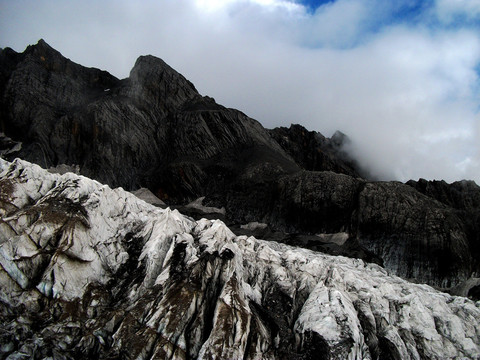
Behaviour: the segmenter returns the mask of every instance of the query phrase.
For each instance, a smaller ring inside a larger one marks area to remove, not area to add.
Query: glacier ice
[[[221,221],[204,219],[196,221],[174,210],[155,207],[118,188],[114,189],[74,173],[52,174],[35,165],[18,159],[11,163],[0,159],[0,299],[3,305],[0,338],[2,356],[19,357],[21,353],[44,359],[54,355],[62,358],[90,357],[161,358],[255,358],[406,359],[480,358],[480,303],[439,292],[426,285],[414,284],[392,275],[380,266],[360,260],[324,254],[245,236],[237,236]],[[39,320],[43,326],[33,326]]]

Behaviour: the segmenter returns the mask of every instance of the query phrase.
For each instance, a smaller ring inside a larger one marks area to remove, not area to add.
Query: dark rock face
[[[465,180],[456,182],[449,184],[444,181],[428,181],[424,179],[420,179],[417,181],[409,180],[406,184],[411,186],[420,192],[445,204],[455,209],[464,210],[474,210],[480,208],[480,187],[474,182]]]
[[[317,132],[309,131],[300,125],[296,124],[288,128],[280,127],[269,131],[273,137],[289,155],[291,155],[302,168],[312,171],[323,171],[327,170],[348,175],[355,177],[361,177],[358,166],[341,148],[350,141],[346,135],[338,131],[330,139]]]
[[[432,199],[425,196],[406,185],[394,182],[388,183],[367,183],[360,194],[357,215],[357,238],[362,245],[382,258],[386,267],[403,277],[413,279],[447,288],[470,276],[474,269],[473,262],[479,263],[472,255],[467,232],[463,223],[454,210]]]
[[[444,181],[428,181],[423,178],[418,181],[408,181],[407,184],[429,197],[438,201],[446,206],[461,220],[468,244],[470,256],[473,260],[472,270],[471,274],[475,277],[479,277],[480,273],[480,188],[475,182],[463,180],[448,184]]]
[[[298,170],[297,166],[259,123],[238,111],[224,108],[210,98],[200,96],[193,85],[160,59],[150,56],[143,56],[138,59],[128,79],[121,81],[100,70],[84,68],[63,57],[42,40],[37,45],[29,47],[22,55],[3,49],[1,59],[8,65],[4,67],[1,126],[5,133],[13,139],[23,143],[22,149],[9,157],[18,156],[48,167],[60,164],[79,165],[81,173],[113,186],[121,186],[131,190],[146,185],[162,199],[173,201],[191,200],[207,193],[210,188],[225,187],[224,183],[255,166],[256,159],[263,156],[272,157],[282,173]],[[243,157],[242,165],[232,164]]]
[[[353,161],[346,156],[341,147],[349,140],[339,132],[330,139],[297,125],[269,130],[239,111],[218,105],[212,98],[201,96],[190,82],[160,59],[150,56],[140,56],[127,79],[120,80],[103,71],[83,67],[68,60],[42,40],[19,54],[8,48],[0,51],[0,129],[0,154],[8,160],[19,157],[49,168],[67,165],[85,175],[115,187],[120,186],[132,191],[144,186],[168,205],[183,205],[202,196],[206,207],[225,208],[224,220],[233,227],[252,222],[267,223],[269,231],[262,233],[268,238],[327,252],[361,258],[383,264],[389,269],[402,276],[441,287],[453,286],[480,271],[480,192],[475,183],[411,182],[407,184],[367,182]],[[336,233],[346,234],[346,241],[340,244],[330,241]]]
[[[286,227],[294,225],[305,231],[314,232],[331,233],[349,231],[350,227],[350,220],[353,212],[357,205],[356,201],[363,182],[352,177],[331,172],[312,172],[305,171],[281,178],[278,183],[278,199],[271,222],[276,218],[285,219]]]
[[[1,87],[4,91],[2,98],[2,129],[17,138],[32,141],[36,135],[41,140],[45,141],[44,137],[49,135],[53,125],[51,118],[59,119],[64,115],[86,105],[90,101],[99,96],[105,89],[113,86],[120,81],[106,72],[95,69],[87,69],[70,61],[40,39],[37,45],[28,47],[23,54],[17,54],[9,49],[2,50],[2,66],[3,70]],[[38,124],[45,120],[49,123],[43,124]]]
[[[470,240],[470,246],[475,258],[480,258],[480,188],[474,181],[460,181],[448,184],[444,181],[428,181],[421,179],[417,182],[410,180],[407,184],[413,187],[418,191],[440,202],[453,209],[456,214],[462,221],[465,225],[466,231]]]

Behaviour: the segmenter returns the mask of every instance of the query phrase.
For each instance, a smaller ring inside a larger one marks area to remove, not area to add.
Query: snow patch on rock
[[[218,214],[225,215],[225,208],[220,208],[205,206],[203,204],[205,197],[201,197],[186,205],[187,208],[198,210],[204,213],[205,214],[211,213],[212,214]]]

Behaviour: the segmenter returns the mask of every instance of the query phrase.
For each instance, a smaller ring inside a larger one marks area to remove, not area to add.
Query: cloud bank
[[[353,142],[351,151],[377,178],[402,180],[425,178],[452,181],[468,178],[480,183],[480,81],[480,2],[476,0],[444,0],[387,2],[378,0],[339,0],[319,3],[281,0],[227,0],[97,1],[2,1],[0,5],[0,47],[10,46],[19,51],[42,38],[75,62],[104,69],[121,78],[126,77],[139,54],[152,54],[160,57],[192,81],[202,94],[213,96],[221,104],[239,109],[268,127],[283,126],[298,123],[329,136],[337,129],[349,135]]]

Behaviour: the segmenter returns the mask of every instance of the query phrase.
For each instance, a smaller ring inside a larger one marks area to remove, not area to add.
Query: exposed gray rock
[[[52,173],[55,173],[64,174],[68,172],[72,172],[76,174],[78,174],[80,173],[80,169],[79,165],[72,165],[60,164],[54,167],[51,167],[48,169],[47,170]]]
[[[480,187],[473,181],[461,180],[463,181],[457,181],[449,184],[444,181],[428,181],[424,179],[420,179],[416,181],[411,180],[406,183],[424,194],[441,202],[450,207],[461,210],[478,210],[480,207]]]
[[[480,301],[480,277],[472,277],[452,288],[449,292],[454,295],[468,297],[476,301]]]
[[[139,189],[131,192],[140,199],[145,201],[150,204],[161,207],[166,207],[166,204],[152,193],[149,189],[145,188],[141,188]]]
[[[240,228],[252,231],[259,230],[265,230],[268,226],[269,225],[265,223],[251,222],[250,223],[241,225]]]
[[[470,247],[467,233],[464,224],[453,209],[416,191],[408,185],[395,182],[366,183],[359,195],[358,210],[355,211],[356,225],[356,237],[362,245],[382,258],[386,267],[403,277],[445,288],[455,285],[464,280],[468,279],[478,266],[478,260],[474,258]]]
[[[203,200],[204,202],[205,197],[201,197],[193,201],[185,206],[190,209],[196,210],[204,214],[216,214],[225,215],[225,209],[223,208],[220,209],[215,207],[208,207],[203,205]]]
[[[8,156],[17,153],[21,150],[22,145],[21,142],[17,142],[6,136],[5,135],[5,134],[0,132],[0,156]]]
[[[0,349],[2,358],[64,359],[91,358],[105,359],[122,358],[150,359],[154,358],[303,359],[319,358],[338,359],[447,359],[480,357],[480,303],[439,292],[428,286],[413,284],[390,274],[382,268],[359,260],[325,255],[307,250],[245,236],[235,236],[220,220],[204,220],[195,221],[175,211],[152,206],[121,189],[114,189],[73,173],[52,174],[24,161],[6,162],[0,159],[0,301]]]
[[[468,241],[471,256],[474,260],[473,275],[479,278],[480,274],[480,242],[480,188],[475,182],[466,180],[454,182],[449,184],[444,181],[427,181],[421,178],[418,182],[412,181],[406,183],[431,198],[437,200],[453,210],[462,221]]]
[[[277,142],[281,145],[283,149],[293,157],[297,163],[301,165],[305,170],[316,171],[331,171],[348,175],[355,177],[362,177],[359,165],[344,151],[344,146],[350,142],[347,136],[339,131],[335,132],[331,139],[325,137],[321,134],[313,131],[309,131],[302,126],[297,124],[292,124],[290,128],[280,127],[269,131]]]
[[[133,100],[138,105],[143,106],[147,104],[154,108],[159,115],[165,115],[178,109],[188,101],[198,98],[199,95],[193,84],[186,79],[168,65],[162,59],[149,55],[147,56],[140,56],[137,60],[127,80],[128,85],[122,89],[122,94]]]
[[[339,245],[343,245],[350,237],[349,233],[344,232],[340,232],[342,233],[326,234],[317,234],[318,237],[323,241],[327,243],[333,243]]]

